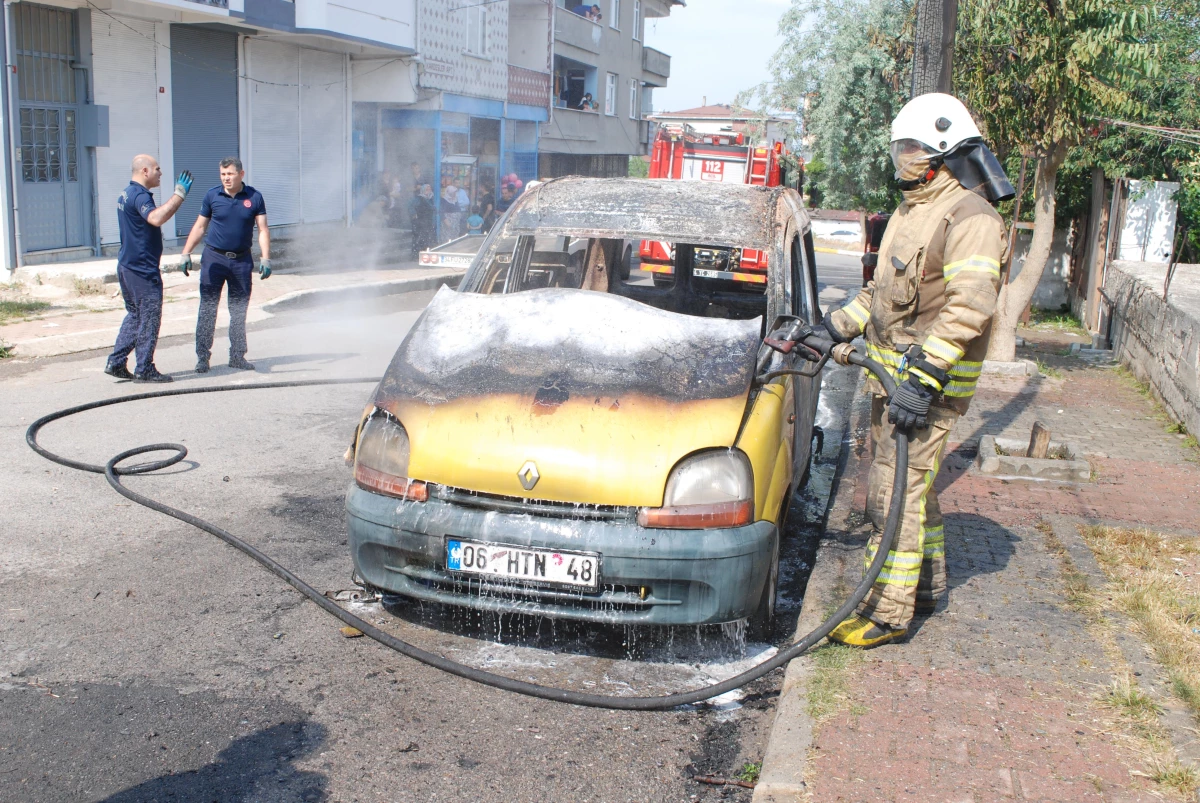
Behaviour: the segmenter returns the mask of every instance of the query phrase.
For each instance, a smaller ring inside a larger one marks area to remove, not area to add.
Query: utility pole
[[[952,66],[957,13],[957,0],[917,0],[912,79],[912,97],[935,92],[950,94],[952,89]]]

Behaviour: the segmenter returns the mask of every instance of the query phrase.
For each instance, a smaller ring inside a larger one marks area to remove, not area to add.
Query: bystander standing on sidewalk
[[[190,189],[193,179],[189,171],[181,172],[172,197],[161,207],[156,207],[151,191],[161,184],[161,168],[154,157],[143,154],[135,157],[132,163],[130,183],[117,199],[117,210],[121,243],[118,259],[118,280],[127,312],[118,334],[114,348],[106,363],[105,373],[116,378],[150,382],[170,382],[173,378],[158,371],[153,361],[161,323],[163,288],[160,265],[163,248],[161,228],[178,210]],[[129,374],[126,360],[132,351],[136,356],[135,373]]]
[[[251,255],[253,229],[257,224],[261,256],[259,271],[262,280],[270,277],[270,238],[264,198],[256,189],[244,183],[244,172],[241,160],[232,157],[221,160],[220,167],[221,185],[210,189],[203,200],[201,210],[184,246],[182,267],[186,276],[192,264],[191,253],[203,237],[207,241],[201,260],[200,305],[196,329],[196,373],[206,373],[209,369],[218,308],[223,287],[228,284],[227,306],[229,311],[229,367],[241,370],[254,370],[253,364],[247,361],[246,316],[251,294],[253,263]]]

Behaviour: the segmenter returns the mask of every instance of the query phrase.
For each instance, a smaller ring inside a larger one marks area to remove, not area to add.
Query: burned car
[[[774,613],[781,533],[791,494],[808,474],[819,378],[771,373],[803,362],[763,343],[777,320],[818,322],[810,223],[795,190],[738,185],[572,177],[548,181],[523,194],[490,233],[456,292],[442,287],[405,337],[365,411],[349,454],[355,478],[345,497],[353,564],[362,581],[387,595],[482,609],[620,624],[693,625],[748,619],[761,633]],[[746,248],[768,252],[768,282],[737,286],[696,275],[697,255]],[[676,257],[672,282],[659,286],[635,265],[626,280],[620,267],[624,242],[640,238],[670,242]],[[587,242],[584,260],[569,253],[580,239]]]

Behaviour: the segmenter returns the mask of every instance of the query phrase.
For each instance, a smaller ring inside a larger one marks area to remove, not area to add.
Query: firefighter
[[[894,432],[900,428],[911,435],[905,504],[896,539],[878,580],[857,611],[830,634],[831,639],[853,646],[871,647],[904,637],[914,614],[930,614],[946,592],[943,522],[934,485],[950,430],[970,404],[988,345],[1007,248],[1005,225],[992,205],[1016,194],[964,105],[953,96],[935,93],[918,96],[903,107],[891,126],[891,155],[904,199],[886,226],[874,278],[851,302],[829,313],[822,323],[834,340],[844,343],[863,333],[868,355],[886,366],[898,385],[889,402],[879,382],[868,375],[866,391],[873,395],[871,432],[874,450],[867,491],[867,513],[875,531],[866,550],[866,565],[874,559],[890,505],[895,463]]]

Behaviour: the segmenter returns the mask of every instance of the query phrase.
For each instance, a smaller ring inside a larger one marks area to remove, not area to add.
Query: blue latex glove
[[[173,194],[179,196],[181,200],[185,199],[193,183],[194,179],[190,171],[184,170],[179,176],[176,182]]]
[[[188,277],[191,269],[193,269],[193,259],[191,254],[182,254],[180,264],[180,269],[185,277]]]
[[[270,259],[264,259],[260,259],[259,268],[260,278],[264,280],[270,277],[272,272],[270,265]]]

